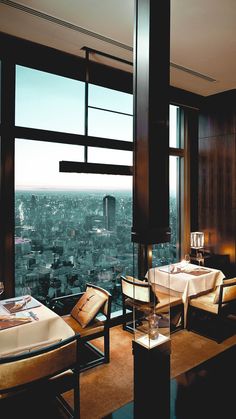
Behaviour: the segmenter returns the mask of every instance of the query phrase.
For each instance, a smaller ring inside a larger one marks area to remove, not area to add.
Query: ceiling
[[[133,57],[132,51],[133,37],[134,5],[135,0],[28,0],[16,1],[0,0],[0,31],[80,56],[84,56],[84,52],[80,49],[85,46],[131,61]],[[171,85],[205,96],[236,88],[236,0],[171,0],[171,38],[170,75]],[[112,65],[131,71],[133,67],[113,61]],[[104,58],[96,54],[93,58],[99,62],[104,62]]]

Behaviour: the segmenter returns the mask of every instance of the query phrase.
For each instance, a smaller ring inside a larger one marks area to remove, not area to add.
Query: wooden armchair
[[[153,305],[156,306],[156,296],[152,292],[150,284],[146,281],[139,280],[135,278],[128,276],[125,277],[121,276],[122,302],[123,319],[124,319],[123,325],[123,329],[129,331],[133,332],[135,329],[135,327],[142,323],[143,318],[144,318],[151,312]],[[127,313],[127,309],[131,313],[129,314]],[[136,310],[134,315],[133,310]]]
[[[50,416],[49,407],[49,402],[57,397],[60,402],[60,407],[75,419],[80,419],[80,402],[79,381],[77,339],[76,335],[53,344],[43,345],[37,349],[28,347],[21,350],[19,353],[15,350],[0,357],[0,403],[1,417],[8,418],[19,416],[26,418],[41,418],[43,414]],[[74,392],[74,409],[71,408],[62,397],[61,394],[72,389]],[[44,407],[44,414],[40,409]]]
[[[188,308],[187,323],[187,329],[203,335],[216,341],[219,343],[223,341],[226,337],[233,333],[236,333],[236,278],[225,279],[223,284],[220,285],[213,290],[200,296],[190,299]]]
[[[156,314],[160,315],[160,327],[170,327],[171,331],[174,331],[172,320],[172,315],[175,311],[175,307],[179,307],[181,320],[180,328],[183,328],[183,304],[182,299],[178,296],[174,296],[156,289],[158,288],[153,284],[151,285],[148,281],[144,280],[144,281],[128,276],[124,277],[121,277],[122,298],[123,318],[124,318],[123,327],[124,330],[133,331],[137,325],[141,324],[142,322],[154,308]],[[167,313],[169,315],[169,319],[163,316]],[[135,316],[133,316],[132,310],[135,310]],[[135,317],[135,325],[134,321],[133,317]],[[126,313],[128,309],[129,313]]]
[[[109,330],[110,326],[111,304],[111,294],[104,289],[93,284],[87,283],[85,293],[54,298],[52,302],[52,309],[62,316],[63,319],[74,331],[79,337],[80,365],[80,371],[83,371],[103,363],[109,363],[110,359],[110,335]],[[103,336],[104,351],[102,351],[89,341]],[[66,310],[68,314],[64,314]]]

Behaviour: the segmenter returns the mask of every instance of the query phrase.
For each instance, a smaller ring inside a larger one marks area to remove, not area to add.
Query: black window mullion
[[[108,112],[112,113],[126,116],[130,116],[133,117],[133,115],[128,113],[123,112],[109,109],[100,107],[93,106],[89,105],[91,106],[87,106],[91,109],[92,109]]]
[[[132,142],[99,137],[89,136],[78,134],[67,133],[56,131],[47,130],[16,126],[12,128],[13,133],[15,138],[19,138],[49,142],[63,143],[67,144],[80,145],[95,147],[114,149],[129,151],[133,151],[133,144]]]
[[[4,295],[6,298],[14,295],[15,290],[14,265],[14,143],[13,128],[15,120],[15,65],[9,60],[6,59],[2,61],[1,72],[1,125],[0,129],[1,139],[1,167],[0,190],[0,206],[1,210],[0,217],[1,242],[0,255],[0,269],[1,281],[4,281],[5,285],[5,293]]]
[[[85,66],[86,64],[85,73],[85,120],[85,136],[88,136],[88,104],[89,86],[89,54],[88,50],[86,50],[85,55]],[[88,159],[88,150],[87,145],[85,145],[84,150],[84,162],[87,163]]]

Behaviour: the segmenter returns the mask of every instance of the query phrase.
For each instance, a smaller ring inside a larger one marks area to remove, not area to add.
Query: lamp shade
[[[191,235],[191,248],[200,249],[198,248],[203,248],[204,244],[204,233],[202,232],[192,232]]]

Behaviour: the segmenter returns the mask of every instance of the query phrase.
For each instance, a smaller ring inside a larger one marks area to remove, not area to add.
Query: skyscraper
[[[110,230],[114,230],[115,226],[115,217],[116,201],[115,197],[114,197],[110,195],[106,195],[103,199],[103,211],[104,225],[105,229]]]

